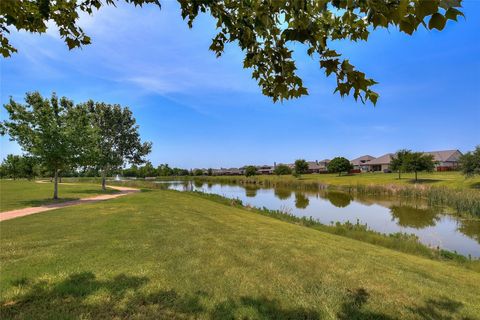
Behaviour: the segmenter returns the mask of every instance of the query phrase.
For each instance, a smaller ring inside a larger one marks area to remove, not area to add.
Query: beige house
[[[424,152],[427,154],[433,155],[434,158],[436,171],[447,171],[457,169],[459,165],[459,160],[462,154],[459,150],[443,150],[445,151],[440,151]]]
[[[377,158],[371,160],[366,163],[368,167],[368,171],[372,171],[377,172],[375,171],[388,172],[390,169],[390,165],[392,157],[395,154],[391,153],[387,153],[387,154],[381,156]]]
[[[363,172],[369,171],[369,167],[368,163],[372,160],[376,158],[374,157],[369,155],[365,155],[360,157],[359,157],[350,161],[353,166],[354,171],[355,170],[359,170]]]

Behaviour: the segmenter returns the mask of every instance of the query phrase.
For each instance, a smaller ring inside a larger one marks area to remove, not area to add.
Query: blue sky
[[[374,88],[381,95],[376,107],[333,94],[335,79],[326,78],[317,61],[307,57],[302,46],[294,47],[300,73],[310,93],[308,97],[276,104],[262,95],[249,70],[242,68],[243,54],[235,44],[228,45],[224,55],[217,59],[208,48],[215,33],[215,24],[208,15],[199,16],[191,30],[182,19],[177,3],[173,1],[163,1],[162,11],[153,6],[138,8],[128,5],[103,8],[92,16],[81,17],[81,25],[92,38],[92,44],[82,49],[69,51],[53,27],[43,36],[11,32],[11,41],[19,51],[10,58],[1,60],[1,103],[5,104],[10,96],[22,102],[25,92],[37,90],[47,96],[53,92],[79,102],[91,99],[130,106],[136,116],[143,138],[154,142],[150,159],[154,165],[165,163],[181,167],[222,167],[292,161],[298,158],[318,160],[339,155],[351,158],[366,154],[376,156],[402,148],[417,150],[459,149],[467,152],[480,142],[480,1],[464,1],[465,18],[458,23],[449,22],[443,32],[420,29],[412,38],[393,29],[374,31],[366,43],[341,42],[333,44],[357,67],[380,83]],[[1,156],[11,153],[21,153],[20,148],[3,136],[1,140]],[[1,119],[6,116],[2,107]]]

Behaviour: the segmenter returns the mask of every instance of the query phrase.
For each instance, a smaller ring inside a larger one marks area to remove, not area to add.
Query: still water
[[[480,219],[461,218],[448,214],[446,209],[429,206],[421,201],[409,201],[391,197],[378,197],[364,196],[354,197],[346,193],[335,191],[302,191],[286,189],[262,188],[250,186],[178,181],[161,181],[162,187],[182,191],[188,191],[192,190],[215,194],[234,199],[239,199],[245,204],[257,207],[265,207],[269,209],[285,211],[300,217],[311,217],[325,224],[330,224],[338,221],[343,223],[349,221],[354,223],[358,220],[362,224],[367,224],[367,228],[384,233],[402,232],[417,235],[421,242],[430,246],[442,248],[474,257],[480,257]]]

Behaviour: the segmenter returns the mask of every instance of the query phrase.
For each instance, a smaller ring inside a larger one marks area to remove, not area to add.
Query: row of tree
[[[52,174],[54,182],[54,189],[53,198],[58,199],[58,178],[62,171],[68,172],[81,167],[86,168],[93,168],[101,173],[102,179],[102,188],[106,190],[105,177],[113,170],[119,170],[125,163],[140,164],[144,162],[144,158],[151,150],[151,142],[141,142],[138,125],[129,108],[99,102],[89,101],[75,105],[72,101],[65,97],[59,98],[53,93],[50,99],[42,97],[39,92],[26,93],[25,104],[17,103],[11,98],[8,104],[4,105],[10,119],[1,123],[0,130],[2,135],[8,134],[11,140],[16,141],[25,153],[25,159],[31,159],[34,163]]]

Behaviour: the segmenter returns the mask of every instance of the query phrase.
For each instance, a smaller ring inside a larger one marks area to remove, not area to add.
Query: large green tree
[[[393,171],[397,171],[398,173],[398,179],[401,179],[401,173],[405,171],[406,170],[405,165],[406,167],[406,158],[411,154],[411,150],[403,149],[398,151],[392,156],[390,164],[390,169]]]
[[[292,173],[292,169],[287,165],[284,164],[280,164],[275,166],[273,173],[277,175],[287,175]]]
[[[294,163],[294,170],[295,174],[299,175],[302,174],[307,173],[309,167],[307,161],[303,159],[297,159]]]
[[[140,164],[145,162],[144,157],[150,153],[151,149],[151,142],[141,142],[139,131],[139,127],[129,108],[121,106],[117,104],[96,103],[91,100],[79,106],[89,114],[90,123],[95,133],[89,155],[89,162],[97,167],[101,170],[102,182],[102,189],[106,190],[106,176],[113,170],[118,170],[127,162],[133,164]]]
[[[344,172],[348,173],[353,167],[349,160],[343,157],[335,157],[327,164],[327,168],[328,172],[334,173],[338,173],[340,175],[339,176]]]
[[[418,181],[418,172],[424,171],[431,172],[433,171],[435,167],[434,156],[430,154],[426,154],[422,152],[411,152],[405,157],[404,161],[404,165],[405,171],[410,172],[415,172],[415,181]]]
[[[274,101],[299,97],[309,93],[298,73],[292,49],[297,42],[304,45],[295,47],[305,49],[308,54],[318,60],[321,68],[325,70],[327,76],[333,75],[336,79],[336,91],[342,96],[352,94],[355,99],[368,100],[375,104],[379,95],[370,89],[376,82],[354,67],[349,60],[330,46],[336,40],[366,41],[373,29],[394,27],[411,36],[419,27],[442,30],[448,20],[456,20],[459,15],[464,15],[459,9],[463,0],[249,0],[178,0],[181,7],[181,14],[191,28],[198,14],[207,12],[215,19],[218,32],[213,39],[210,48],[217,56],[221,56],[226,44],[234,42],[245,52],[243,67],[252,69],[252,76],[258,83],[265,95],[271,97]],[[91,40],[78,25],[79,15],[83,13],[92,14],[104,5],[114,5],[121,1],[113,0],[30,0],[3,0],[0,9],[0,52],[5,58],[17,51],[9,41],[8,34],[12,28],[38,33],[46,33],[48,20],[58,27],[60,34],[70,49],[90,44]],[[134,5],[153,4],[160,7],[160,0],[123,0]]]
[[[91,137],[86,114],[81,108],[74,106],[73,102],[64,97],[60,99],[53,93],[50,99],[44,98],[37,92],[26,94],[25,104],[17,103],[11,98],[8,104],[4,106],[10,118],[2,123],[2,134],[7,133],[12,141],[16,141],[27,154],[35,156],[46,169],[53,173],[54,179],[54,189],[53,198],[58,200],[58,177],[61,170],[70,168],[75,165],[82,163],[89,148],[87,143]]]

